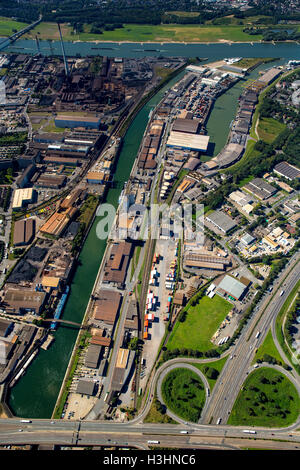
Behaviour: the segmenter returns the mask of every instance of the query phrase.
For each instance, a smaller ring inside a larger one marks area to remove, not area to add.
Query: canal
[[[55,333],[55,340],[48,351],[41,350],[24,375],[11,390],[8,404],[14,414],[20,417],[43,418],[50,418],[59,392],[79,329],[60,325]],[[84,245],[79,258],[79,263],[73,279],[69,296],[63,315],[64,319],[81,323],[106,246],[106,242],[97,238],[96,233],[96,228],[99,218],[96,217]],[[122,148],[118,160],[114,177],[115,185],[107,193],[106,202],[110,203],[117,207],[119,196],[124,184],[128,179],[144,132],[147,124],[150,111],[159,103],[165,91],[183,76],[185,72],[181,72],[144,105],[131,124],[125,136]]]
[[[8,404],[14,414],[20,417],[43,418],[50,418],[54,407],[77,336],[79,330],[68,326],[59,326],[55,334],[55,340],[48,351],[41,350],[27,370],[25,374],[11,390],[8,400]],[[97,238],[95,229],[100,218],[96,218],[91,228],[80,255],[78,266],[73,279],[69,296],[63,315],[64,319],[78,322],[82,321],[89,298],[106,246],[106,242]],[[106,201],[117,207],[118,199],[124,184],[128,179],[144,132],[149,118],[149,113],[159,102],[163,96],[164,92],[183,76],[185,72],[181,72],[145,104],[132,122],[125,136],[117,164],[114,179],[115,183],[114,187],[109,189]],[[207,123],[208,134],[214,144],[214,156],[225,145],[228,134],[230,123],[235,116],[237,105],[237,99],[243,88],[243,82],[239,82],[218,99],[212,111]],[[253,71],[249,78],[254,78],[258,76],[259,70],[270,67],[270,64],[266,64]]]

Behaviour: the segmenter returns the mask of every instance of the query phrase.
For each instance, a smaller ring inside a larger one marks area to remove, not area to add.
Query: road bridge
[[[42,19],[42,15],[40,15],[39,19],[27,26],[21,30],[16,32],[7,38],[4,39],[0,44],[0,50],[3,49],[13,42],[20,38],[23,34],[27,33],[28,31],[32,29],[40,23]]]
[[[52,318],[46,318],[48,319],[43,319],[43,322],[53,322],[58,323],[75,326],[80,328],[81,329],[87,329],[88,327],[87,325],[83,325],[77,322],[72,321],[68,320]]]

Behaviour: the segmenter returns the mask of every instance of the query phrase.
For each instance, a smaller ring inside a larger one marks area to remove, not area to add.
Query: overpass
[[[53,322],[57,323],[61,323],[63,324],[75,326],[80,328],[81,329],[87,329],[88,327],[87,325],[83,325],[77,322],[75,322],[68,320],[52,318],[42,319],[43,322],[48,322],[53,323]]]
[[[28,31],[32,29],[40,23],[42,19],[42,15],[40,13],[39,19],[27,26],[21,30],[16,32],[7,38],[4,39],[0,44],[0,50],[3,49],[8,46],[13,42],[20,38],[23,34],[27,33]]]

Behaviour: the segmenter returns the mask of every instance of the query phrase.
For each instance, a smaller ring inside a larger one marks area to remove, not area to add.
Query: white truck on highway
[[[284,290],[283,289],[280,293],[280,297],[281,296],[284,294]]]
[[[244,433],[256,434],[256,431],[252,430],[243,430]]]

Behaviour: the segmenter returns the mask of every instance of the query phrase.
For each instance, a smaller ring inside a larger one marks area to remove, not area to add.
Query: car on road
[[[23,429],[20,429],[17,431],[22,432],[23,432]]]

